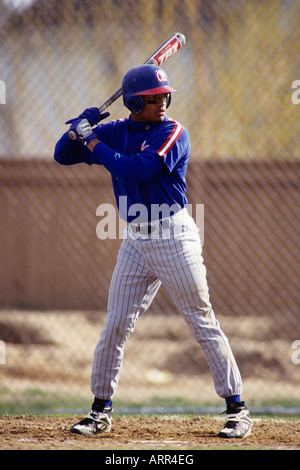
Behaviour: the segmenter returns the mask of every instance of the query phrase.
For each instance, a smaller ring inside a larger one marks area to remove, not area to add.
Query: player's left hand
[[[97,139],[97,136],[93,131],[90,124],[87,119],[75,118],[77,119],[72,119],[72,123],[69,129],[69,134],[71,131],[72,135],[72,140],[75,140],[84,144],[84,145],[88,145],[88,143],[92,140]]]
[[[100,113],[98,108],[96,107],[92,107],[90,108],[86,108],[78,117],[78,118],[74,118],[67,121],[66,122],[65,124],[72,124],[75,120],[79,118],[84,119],[87,119],[90,125],[94,126],[101,121],[108,117],[110,114],[109,112],[101,113],[103,114]]]

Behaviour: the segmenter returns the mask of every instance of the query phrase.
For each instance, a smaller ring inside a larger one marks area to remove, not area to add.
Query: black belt
[[[154,232],[158,229],[159,233],[160,233],[164,230],[170,228],[171,223],[169,219],[162,219],[157,225],[157,221],[156,223],[142,223],[136,224],[130,223],[131,230],[142,235],[149,235]]]

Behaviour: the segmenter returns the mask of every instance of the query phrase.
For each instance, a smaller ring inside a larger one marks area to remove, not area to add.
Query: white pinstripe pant
[[[242,380],[228,341],[221,329],[210,303],[205,268],[201,254],[202,250],[198,230],[194,221],[184,209],[173,216],[169,232],[166,237],[164,232],[157,237],[144,239],[130,233],[130,227],[122,243],[111,282],[108,303],[108,313],[103,331],[95,350],[91,381],[91,389],[94,396],[104,399],[112,398],[116,391],[121,370],[126,340],[133,331],[137,320],[149,307],[161,284],[163,283],[192,331],[196,340],[202,347],[213,377],[215,388],[218,395],[223,398],[234,395],[242,395]]]

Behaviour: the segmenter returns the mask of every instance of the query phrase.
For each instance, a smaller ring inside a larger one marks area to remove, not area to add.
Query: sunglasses
[[[167,103],[169,97],[169,93],[164,94],[151,96],[144,96],[145,105],[146,104],[157,104],[162,102],[163,103]]]

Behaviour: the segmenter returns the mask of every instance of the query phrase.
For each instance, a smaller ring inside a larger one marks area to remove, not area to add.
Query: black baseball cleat
[[[112,419],[111,415],[113,410],[111,406],[107,406],[103,405],[102,407],[96,406],[94,402],[91,410],[84,419],[79,422],[71,427],[70,431],[73,433],[87,435],[96,435],[94,434],[109,432],[111,429]],[[97,408],[96,410],[93,408]]]
[[[253,423],[250,417],[249,412],[247,408],[243,402],[233,402],[228,404],[226,412],[225,427],[219,432],[218,437],[225,438],[245,438],[251,434],[251,430]]]

